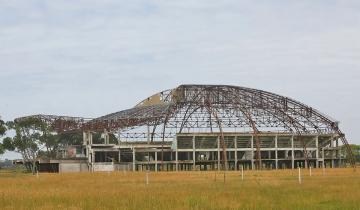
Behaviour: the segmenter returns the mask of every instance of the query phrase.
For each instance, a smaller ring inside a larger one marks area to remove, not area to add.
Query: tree
[[[360,145],[351,144],[349,145],[351,149],[356,162],[360,163]],[[341,154],[342,158],[348,158],[348,156],[347,151],[345,146],[344,144],[341,148]]]
[[[5,135],[7,128],[6,130],[5,122],[4,121],[0,119],[0,136],[1,138],[4,134]]]
[[[349,146],[351,147],[355,160],[355,161],[360,162],[360,145],[355,145],[353,144]]]
[[[5,125],[5,122],[4,121],[0,119],[0,138],[5,135],[7,129]],[[4,153],[5,151],[5,149],[2,143],[0,141],[0,155]]]
[[[58,134],[58,137],[59,145],[63,146],[76,145],[82,145],[83,143],[83,136],[82,132],[71,132],[69,133],[62,133]]]
[[[36,170],[36,162],[39,154],[43,149],[48,147],[45,141],[46,137],[50,135],[50,131],[47,127],[47,125],[40,120],[35,118],[27,118],[17,122],[8,122],[9,128],[14,129],[16,134],[13,138],[7,137],[4,141],[3,145],[6,150],[13,151],[17,152],[21,154],[24,162],[29,164],[29,167],[33,174],[34,174]]]
[[[42,151],[41,152],[41,156],[44,158],[55,158],[56,156],[56,152],[60,145],[60,140],[58,135],[54,133],[53,129],[51,127],[44,123],[42,123],[41,129],[42,135],[40,138],[40,143],[44,146],[44,150]]]

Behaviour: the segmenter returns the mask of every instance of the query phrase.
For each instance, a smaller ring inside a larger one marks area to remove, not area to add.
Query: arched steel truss
[[[305,157],[306,159],[306,142],[302,141],[302,134],[331,134],[340,138],[347,150],[350,163],[355,166],[353,154],[345,136],[338,127],[338,123],[316,110],[304,104],[290,98],[260,90],[236,86],[220,85],[182,85],[176,88],[158,93],[144,100],[133,108],[94,119],[40,115],[35,115],[51,125],[59,132],[76,130],[97,131],[119,132],[122,137],[134,140],[150,138],[150,142],[159,141],[175,137],[177,133],[188,132],[215,132],[220,133],[220,142],[225,155],[224,132],[251,132],[255,135],[257,164],[261,166],[261,157],[258,134],[265,132],[291,133],[297,135],[303,143]],[[226,155],[222,158],[226,163]]]

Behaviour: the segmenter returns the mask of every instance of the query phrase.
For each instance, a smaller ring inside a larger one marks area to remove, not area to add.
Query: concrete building
[[[103,171],[126,170],[139,171],[143,170],[164,171],[187,170],[238,170],[242,167],[247,170],[262,169],[276,169],[306,167],[340,167],[347,163],[354,164],[351,151],[344,134],[340,131],[337,121],[302,103],[286,97],[264,91],[242,87],[222,85],[182,85],[177,88],[160,92],[142,101],[133,108],[93,119],[43,115],[29,116],[39,118],[48,123],[58,132],[83,132],[83,145],[79,145],[75,152],[63,152],[63,160],[58,160],[59,172],[74,171]],[[347,160],[342,157],[341,148],[347,152]],[[93,139],[95,133],[101,133],[101,138]],[[71,155],[72,161],[64,161]],[[110,138],[110,135],[115,136],[115,140]]]
[[[88,162],[90,171],[104,171],[125,170],[142,171],[146,170],[159,171],[198,170],[219,170],[224,169],[223,162],[223,150],[220,146],[220,135],[216,133],[188,133],[177,135],[172,142],[166,142],[163,144],[149,144],[146,142],[141,142],[113,144],[93,144],[85,138],[85,146],[88,153]],[[345,162],[340,155],[340,149],[336,135],[307,135],[302,136],[307,145],[306,151],[308,156],[305,159],[303,146],[298,136],[284,133],[265,133],[259,134],[262,165],[262,169],[282,169],[289,168],[306,167],[310,166],[314,168],[325,167],[341,167]],[[242,166],[246,170],[251,170],[256,169],[256,150],[254,141],[255,137],[252,133],[224,133],[226,148],[226,157],[228,170],[239,170]]]

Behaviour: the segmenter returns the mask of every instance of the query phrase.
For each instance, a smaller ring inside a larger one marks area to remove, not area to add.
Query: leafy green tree
[[[83,136],[82,132],[72,132],[70,133],[61,133],[57,135],[58,137],[59,145],[61,146],[78,145],[82,145],[83,143]]]
[[[56,152],[59,146],[60,140],[58,135],[54,133],[54,132],[51,127],[44,123],[42,123],[41,130],[42,136],[41,134],[40,141],[40,142],[43,146],[43,151],[41,151],[41,157],[46,158],[55,158],[56,156]]]
[[[4,134],[5,135],[7,129],[5,125],[5,122],[4,121],[0,119],[0,136],[1,138]]]
[[[357,162],[360,162],[360,145],[350,145],[351,148],[355,159],[356,159]]]
[[[360,163],[360,145],[350,144],[351,149],[356,162]],[[342,145],[341,154],[343,158],[348,158],[347,155],[348,157],[347,151],[344,145],[343,147]]]
[[[47,127],[47,125],[40,120],[35,118],[27,118],[17,122],[9,122],[8,125],[11,129],[14,129],[16,134],[13,138],[7,138],[3,140],[6,142],[2,143],[6,150],[13,151],[20,153],[25,163],[29,163],[30,169],[34,175],[36,169],[36,162],[40,151],[44,149],[48,148],[47,141],[45,140],[47,136],[50,136],[50,131]]]
[[[5,122],[4,121],[0,119],[0,138],[5,135],[7,129],[5,125]],[[0,155],[4,153],[5,151],[5,149],[2,143],[0,141]]]
[[[56,134],[50,126],[39,119],[35,118],[27,118],[20,121],[12,122],[7,123],[8,127],[14,130],[16,134],[13,138],[8,137],[4,139],[3,144],[1,145],[3,149],[10,151],[14,151],[19,153],[22,155],[24,162],[32,163],[30,168],[33,173],[36,169],[35,165],[37,158],[56,158],[57,152],[61,147],[65,147],[69,145],[82,145],[83,138],[81,132],[69,133],[64,133]]]

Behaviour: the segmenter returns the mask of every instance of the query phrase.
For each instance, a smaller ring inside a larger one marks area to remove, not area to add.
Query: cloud
[[[356,111],[359,104],[356,94],[360,89],[359,81],[360,77],[360,4],[356,1],[280,1],[276,2],[262,1],[189,1],[140,1],[90,0],[70,1],[44,1],[40,0],[16,1],[0,0],[0,79],[2,86],[1,93],[0,114],[7,120],[26,114],[41,113],[62,114],[92,117],[128,108],[155,92],[171,88],[183,83],[198,83],[229,84],[252,87],[276,92],[305,102],[343,122],[344,128],[351,141],[357,142],[356,136],[360,135],[355,126],[360,119]]]

